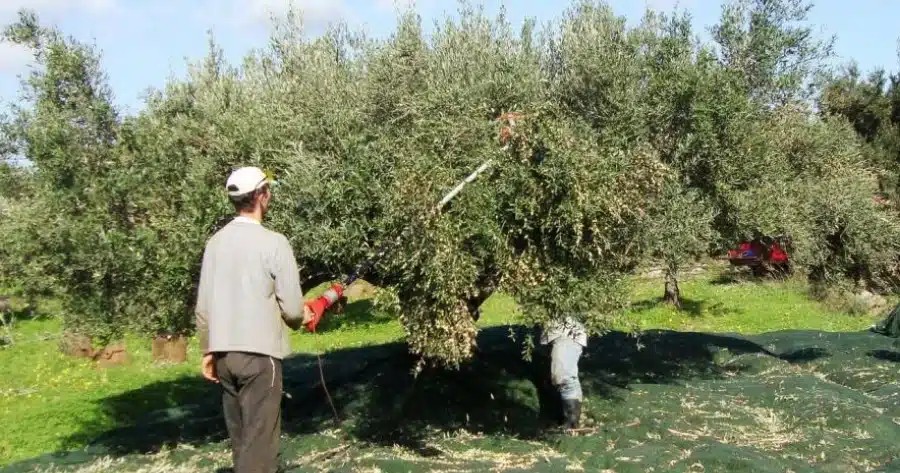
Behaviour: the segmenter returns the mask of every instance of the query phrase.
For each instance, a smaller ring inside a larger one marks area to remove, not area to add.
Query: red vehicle
[[[735,266],[748,266],[758,273],[767,273],[776,270],[785,273],[789,271],[790,265],[790,259],[786,249],[787,245],[785,239],[780,237],[774,238],[765,237],[739,243],[736,247],[728,251],[728,258],[730,263]]]

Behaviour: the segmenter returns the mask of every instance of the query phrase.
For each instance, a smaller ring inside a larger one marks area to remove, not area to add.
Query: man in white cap
[[[312,332],[319,320],[304,304],[298,269],[291,245],[286,237],[261,226],[271,199],[271,181],[259,167],[244,167],[234,171],[227,180],[226,190],[239,215],[210,238],[204,252],[196,308],[196,321],[203,358],[201,367],[204,378],[222,385],[224,415],[232,446],[235,473],[271,473],[276,471],[279,451],[282,386],[282,361],[290,352],[287,326],[296,330],[305,325]]]

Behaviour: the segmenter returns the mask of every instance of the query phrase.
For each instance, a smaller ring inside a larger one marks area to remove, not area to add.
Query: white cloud
[[[680,10],[691,10],[694,6],[694,0],[647,0],[647,7],[656,11],[670,11],[676,8]]]
[[[442,2],[438,0],[374,0],[375,6],[382,11],[388,11],[395,12],[397,11],[404,12],[411,9],[420,12],[424,12],[442,4],[448,6],[451,10],[456,8],[456,3],[449,1]],[[509,6],[509,1],[502,0],[496,3]],[[481,2],[489,5],[495,2]]]
[[[15,14],[19,10],[23,8],[34,10],[40,15],[53,15],[77,12],[100,13],[104,13],[109,11],[116,7],[116,0],[0,0],[0,17],[9,17]]]
[[[271,12],[283,17],[288,11],[292,3],[296,10],[301,11],[306,21],[313,23],[326,23],[344,18],[348,14],[349,10],[342,0],[300,0],[293,2],[289,2],[286,0],[253,0],[252,3],[258,15],[260,13],[267,15],[263,18],[268,19],[268,13]]]
[[[232,0],[228,2],[218,0],[210,3],[213,13],[223,15],[226,22],[235,25],[257,27],[270,25],[271,18],[283,19],[293,6],[294,11],[300,13],[305,24],[314,27],[320,27],[339,20],[347,19],[352,15],[352,11],[343,0]],[[207,13],[211,10],[205,9]]]
[[[397,9],[404,10],[408,9],[408,8],[417,6],[422,3],[415,0],[376,0],[376,5],[380,8],[384,10],[393,10]]]
[[[31,51],[27,48],[20,45],[7,42],[0,42],[0,74],[5,75],[15,75],[25,71],[28,65],[32,63],[33,57]]]

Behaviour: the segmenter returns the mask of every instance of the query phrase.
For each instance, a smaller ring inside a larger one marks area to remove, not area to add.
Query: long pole
[[[372,257],[368,259],[358,266],[355,271],[342,281],[344,287],[348,286],[356,280],[373,264],[375,260],[382,258],[387,252],[391,248],[399,243],[414,226],[409,226],[387,245],[383,245],[381,249]],[[438,202],[435,211],[439,212],[462,191],[465,186],[473,181],[486,170],[493,165],[493,160],[489,159],[482,164],[463,180],[461,181]]]
[[[465,185],[473,181],[489,167],[493,164],[493,160],[489,159],[480,166],[440,200],[436,210],[440,210],[461,192]]]

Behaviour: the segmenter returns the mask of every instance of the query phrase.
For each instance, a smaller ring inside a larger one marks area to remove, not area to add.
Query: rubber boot
[[[578,428],[580,424],[581,410],[581,401],[576,399],[562,399],[563,407],[563,419],[564,417],[563,427],[570,430]]]

